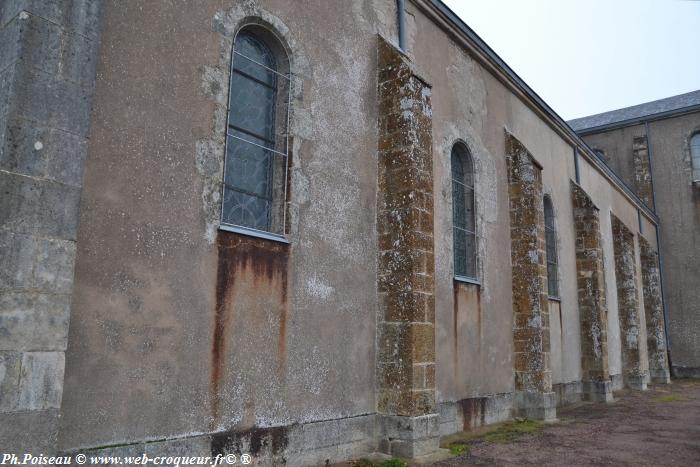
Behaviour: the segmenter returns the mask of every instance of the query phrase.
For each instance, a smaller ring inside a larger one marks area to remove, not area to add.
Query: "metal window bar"
[[[226,226],[233,227],[233,231],[249,231],[259,236],[269,238],[277,237],[283,240],[286,229],[287,200],[288,188],[288,176],[289,166],[288,161],[289,129],[292,86],[292,72],[284,74],[246,56],[235,50],[235,41],[232,53],[231,66],[231,75],[236,72],[242,75],[248,75],[240,72],[234,68],[234,55],[239,56],[273,73],[277,76],[287,80],[287,99],[286,116],[284,136],[284,152],[262,146],[253,142],[232,134],[227,130],[226,132],[227,136],[256,146],[272,152],[276,155],[284,157],[284,186],[282,202],[282,219],[281,234],[261,230],[245,226],[224,222],[224,199],[223,192],[227,187],[232,188],[231,186],[226,184],[226,180],[225,161],[224,164],[224,180],[222,184],[222,197],[220,217],[220,224]],[[233,128],[234,130],[243,131],[230,123],[231,110],[229,97],[227,104],[227,128]],[[228,138],[226,138],[224,149],[224,157],[226,158],[228,154]],[[247,131],[251,136],[258,137],[254,133]],[[229,94],[231,86],[229,82]],[[265,141],[266,138],[259,138]]]

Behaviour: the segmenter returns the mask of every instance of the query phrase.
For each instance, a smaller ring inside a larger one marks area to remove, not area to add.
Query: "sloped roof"
[[[700,90],[691,92],[641,104],[598,114],[571,120],[567,122],[576,132],[580,132],[592,129],[604,128],[614,126],[623,126],[627,124],[632,124],[653,118],[657,118],[667,116],[692,110],[695,108],[700,111]]]

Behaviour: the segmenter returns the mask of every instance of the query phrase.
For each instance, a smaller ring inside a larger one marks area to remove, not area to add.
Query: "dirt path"
[[[478,439],[470,441],[469,451],[461,456],[433,464],[437,466],[487,465],[657,465],[700,466],[700,381],[675,381],[670,385],[655,385],[645,392],[624,390],[615,393],[616,401],[611,404],[581,403],[558,411],[559,423],[547,425],[538,433],[522,435],[510,442],[496,443]]]

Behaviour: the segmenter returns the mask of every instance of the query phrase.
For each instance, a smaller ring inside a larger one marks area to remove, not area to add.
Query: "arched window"
[[[466,146],[462,143],[457,143],[452,147],[451,158],[452,188],[453,206],[454,271],[455,277],[468,279],[477,280],[476,216],[475,207],[474,174],[472,159]]]
[[[690,144],[691,160],[693,172],[693,182],[700,182],[700,131],[691,137]]]
[[[554,212],[552,202],[550,196],[545,194],[544,199],[545,242],[547,266],[548,295],[553,298],[559,298],[558,267],[557,256],[556,233],[554,219]]]
[[[280,236],[284,235],[287,173],[287,126],[289,95],[288,59],[279,41],[268,31],[259,27],[246,27],[236,36],[232,58],[222,212],[222,228],[238,231],[256,231]]]

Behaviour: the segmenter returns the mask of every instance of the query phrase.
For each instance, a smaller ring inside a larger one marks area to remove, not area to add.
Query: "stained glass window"
[[[234,46],[231,71],[226,157],[225,164],[222,215],[222,224],[241,227],[280,235],[284,234],[284,205],[286,193],[286,133],[288,77],[278,71],[278,61],[272,49],[258,36],[245,30],[237,35]]]
[[[453,230],[454,272],[456,277],[476,280],[477,274],[476,216],[475,209],[474,175],[472,159],[466,146],[461,143],[456,143],[452,150],[451,157],[453,212]]]
[[[544,198],[545,241],[546,250],[547,266],[548,292],[549,297],[559,298],[558,269],[557,254],[556,237],[556,233],[554,221],[554,214],[552,202],[550,197],[547,194]]]

